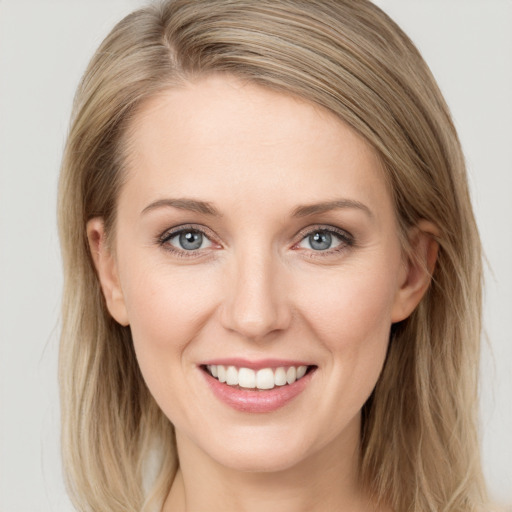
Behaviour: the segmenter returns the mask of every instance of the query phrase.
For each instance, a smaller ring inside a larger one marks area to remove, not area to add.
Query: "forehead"
[[[329,199],[328,196],[353,195],[356,200],[372,202],[380,196],[389,197],[381,163],[376,152],[361,136],[331,113],[316,104],[229,77],[213,76],[178,87],[170,88],[142,105],[129,128],[129,152],[127,162],[128,181],[148,200],[160,194],[180,194],[190,197],[205,193],[213,200],[229,195],[249,201],[256,197],[259,202],[267,196],[271,202],[276,200],[276,191],[284,192],[282,199],[304,203]]]

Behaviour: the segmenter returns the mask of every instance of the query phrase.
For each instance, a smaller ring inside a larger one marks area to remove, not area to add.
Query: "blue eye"
[[[167,243],[178,249],[189,251],[193,251],[206,248],[212,246],[211,241],[200,231],[193,229],[186,229],[170,234],[164,241]]]
[[[318,252],[327,251],[338,248],[340,246],[347,246],[353,243],[349,236],[332,230],[322,229],[316,229],[308,234],[299,242],[298,247],[306,249],[311,249]]]
[[[331,248],[332,242],[332,235],[327,232],[317,232],[308,236],[308,241],[311,247],[315,250],[326,250]]]

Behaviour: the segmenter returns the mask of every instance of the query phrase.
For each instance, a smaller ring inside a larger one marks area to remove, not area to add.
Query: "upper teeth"
[[[214,365],[207,365],[208,370],[212,376],[217,378],[221,382],[234,386],[239,386],[245,388],[255,388],[265,390],[271,389],[275,387],[293,383],[304,376],[307,370],[307,366],[300,366],[280,367],[276,369],[268,368],[264,368],[256,371],[245,367],[238,368],[234,366]]]

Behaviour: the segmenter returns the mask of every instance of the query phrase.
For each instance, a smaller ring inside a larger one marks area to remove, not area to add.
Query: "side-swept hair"
[[[59,223],[65,275],[60,363],[63,457],[69,492],[79,511],[142,511],[163,501],[177,468],[173,427],[151,397],[138,368],[129,328],[118,325],[108,314],[88,247],[85,224],[93,217],[103,216],[109,236],[115,236],[116,201],[123,179],[126,128],[143,102],[163,90],[211,73],[226,73],[283,93],[297,95],[329,110],[366,138],[380,155],[393,196],[402,241],[407,251],[407,231],[424,218],[439,228],[439,254],[430,289],[411,316],[393,327],[386,362],[374,392],[363,408],[360,473],[362,482],[377,500],[398,512],[476,512],[484,509],[485,492],[480,465],[477,430],[477,384],[481,319],[481,247],[470,202],[463,153],[447,107],[429,69],[410,40],[390,18],[368,0],[169,0],[136,11],[117,24],[94,55],[78,90],[60,178]],[[145,489],[146,459],[155,449],[160,461],[159,476]]]

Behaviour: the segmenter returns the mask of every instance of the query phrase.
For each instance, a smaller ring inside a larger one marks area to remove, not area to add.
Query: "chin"
[[[242,432],[235,434],[209,445],[206,453],[219,464],[233,470],[243,472],[267,473],[283,471],[296,467],[309,458],[310,454],[315,452],[315,443],[308,443],[305,435],[290,435],[290,430],[286,428],[286,433],[283,437],[282,432],[273,432],[268,428],[265,432]]]
[[[297,466],[306,457],[301,457],[302,454],[295,451],[283,449],[278,451],[262,449],[249,449],[245,451],[241,451],[225,453],[216,458],[218,463],[234,471],[256,473],[271,473],[285,471]]]

